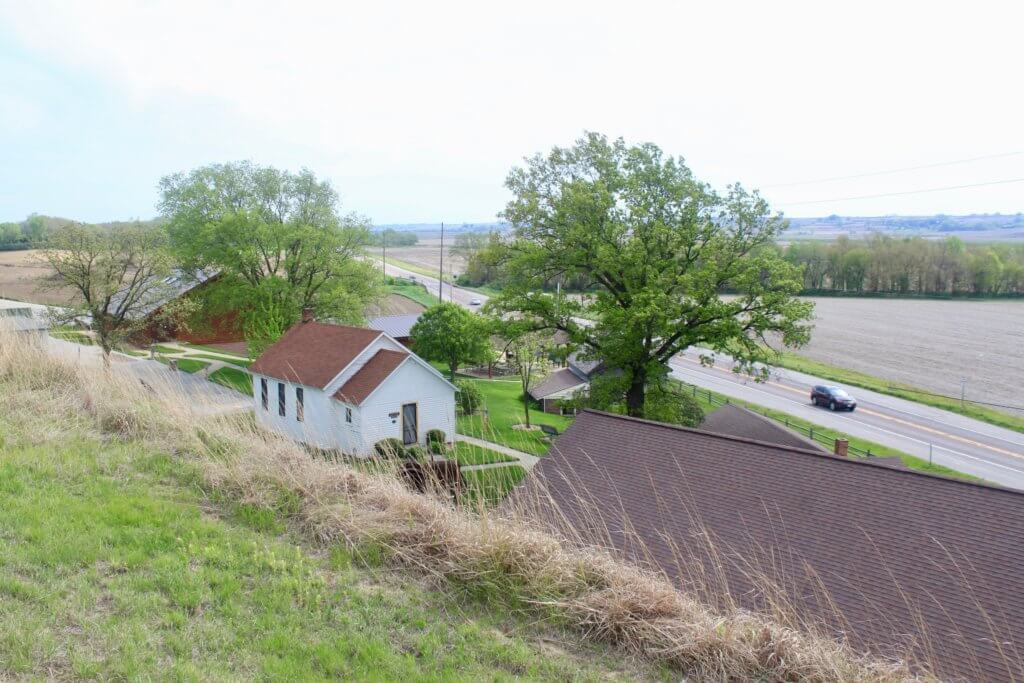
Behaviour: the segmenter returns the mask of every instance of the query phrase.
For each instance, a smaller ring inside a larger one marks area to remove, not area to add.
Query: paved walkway
[[[489,469],[517,464],[521,465],[528,471],[534,467],[539,460],[537,456],[499,444],[462,434],[456,434],[456,440],[468,443],[516,458],[516,462],[493,463],[478,465],[463,466],[460,470],[467,471]]]

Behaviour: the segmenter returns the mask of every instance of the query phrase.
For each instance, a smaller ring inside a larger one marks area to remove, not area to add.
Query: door
[[[402,432],[403,444],[408,445],[418,443],[418,415],[417,404],[411,403],[402,405]]]

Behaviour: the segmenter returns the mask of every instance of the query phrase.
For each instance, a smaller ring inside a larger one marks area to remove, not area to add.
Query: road
[[[443,286],[443,301],[453,301],[472,310],[478,310],[482,306],[470,304],[474,298],[486,304],[488,297],[480,293],[454,286],[446,282]],[[387,263],[385,274],[393,276],[414,279],[425,286],[428,292],[437,297],[440,282],[437,278],[422,275]]]
[[[775,370],[770,381],[760,384],[731,372],[728,359],[720,359],[715,367],[702,367],[698,360],[699,350],[690,350],[672,359],[672,374],[680,380],[738,399],[781,411],[808,421],[911,454],[1003,486],[1024,490],[1024,434],[932,407],[854,387],[844,387],[858,399],[859,407],[854,413],[835,413],[811,405],[809,399],[810,387],[815,384],[835,385],[839,383],[784,369]],[[445,283],[444,296],[470,308],[469,301],[475,297],[486,303],[486,296]],[[436,295],[439,281],[389,265],[388,274],[406,277],[413,276]]]

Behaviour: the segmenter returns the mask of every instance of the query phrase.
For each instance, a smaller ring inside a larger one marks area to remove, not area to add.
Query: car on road
[[[470,300],[470,305],[473,306],[478,306],[482,304],[482,303],[481,299],[475,297]]]
[[[825,406],[832,410],[844,410],[855,411],[857,404],[856,399],[841,387],[823,385],[813,386],[811,393],[811,402],[817,406]]]

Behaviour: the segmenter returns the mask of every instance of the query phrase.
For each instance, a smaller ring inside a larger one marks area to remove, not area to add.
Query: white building
[[[252,365],[255,411],[258,423],[309,445],[356,455],[370,455],[379,440],[398,437],[406,445],[425,444],[427,431],[441,429],[450,443],[455,437],[455,387],[430,365],[389,336],[376,330],[319,323],[305,316],[302,322],[294,326],[276,343],[267,349]]]

